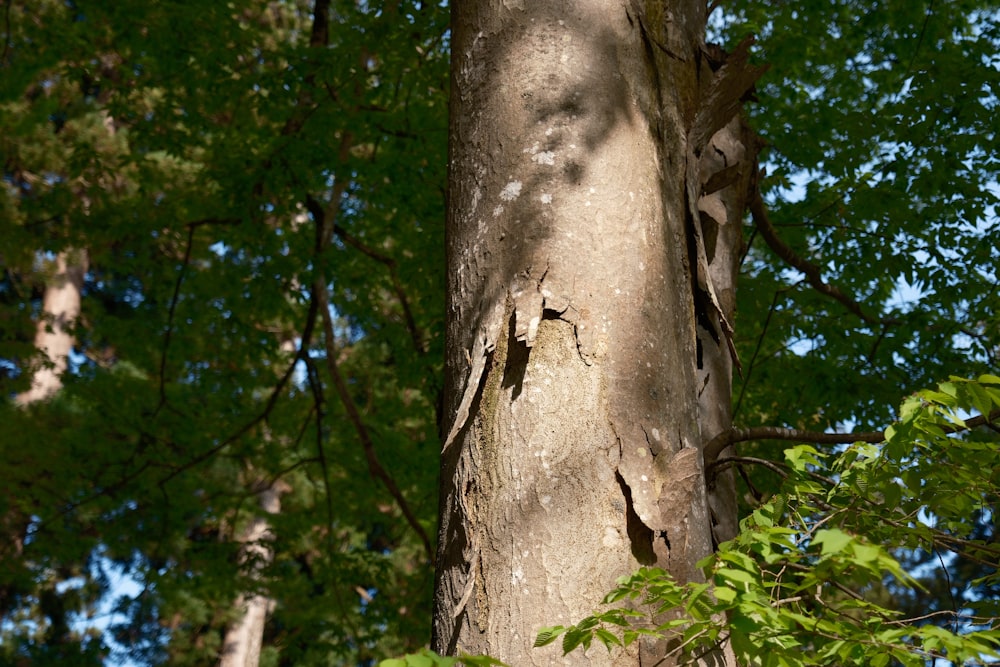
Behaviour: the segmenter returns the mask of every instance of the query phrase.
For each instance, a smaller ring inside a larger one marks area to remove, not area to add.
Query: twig
[[[731,466],[742,463],[757,465],[764,467],[776,473],[783,479],[787,479],[789,474],[783,465],[769,460],[756,457],[736,456],[726,457],[720,460],[714,461],[706,467],[706,476]]]
[[[748,364],[746,375],[741,384],[740,394],[733,412],[734,417],[739,413],[743,400],[744,396],[754,369],[756,360],[762,347],[764,339],[768,331],[772,317],[775,312],[779,296],[787,290],[786,288],[776,290],[766,316],[760,336],[758,337],[756,346]]]
[[[335,236],[368,257],[382,264],[388,269],[393,291],[402,308],[406,325],[415,349],[421,356],[426,353],[423,341],[423,335],[416,323],[407,297],[398,274],[398,265],[396,259],[378,251],[356,238],[340,225],[334,222],[330,228]],[[327,213],[318,200],[308,194],[306,201],[306,206],[313,218],[323,225],[327,223]]]
[[[300,349],[289,365],[285,372],[273,388],[263,410],[231,435],[206,451],[194,457],[175,469],[158,483],[165,484],[183,472],[202,463],[227,447],[268,417],[272,411],[282,391],[293,375],[298,361],[306,362],[318,311],[318,307],[315,300],[311,300],[310,307],[305,324],[302,330]]]
[[[311,358],[307,355],[305,359],[307,370],[308,383],[313,394],[314,402],[316,430],[316,447],[318,460],[322,471],[326,505],[328,536],[332,536],[334,528],[334,518],[332,494],[329,471],[324,445],[323,430],[323,422],[325,398],[315,365]]]

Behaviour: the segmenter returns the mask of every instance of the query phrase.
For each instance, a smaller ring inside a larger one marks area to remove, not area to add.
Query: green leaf
[[[734,589],[721,585],[716,587],[713,591],[714,596],[719,600],[723,602],[730,603],[737,597],[737,593]]]
[[[460,662],[471,667],[510,667],[505,663],[489,656],[469,656],[463,654],[460,658]]]
[[[738,570],[730,568],[719,568],[715,574],[722,579],[745,584],[752,584],[758,581],[753,575],[743,570]]]
[[[880,560],[882,553],[880,549],[876,546],[868,545],[855,541],[852,545],[852,551],[855,558],[859,561],[865,563],[871,563]]]
[[[822,545],[821,555],[826,556],[842,552],[853,540],[853,537],[836,528],[831,529],[822,529],[816,532],[812,540],[813,544]]]
[[[596,628],[594,631],[595,636],[601,641],[610,652],[613,647],[623,645],[620,639],[611,632],[602,628]]]
[[[560,625],[543,628],[538,632],[534,643],[535,648],[547,645],[551,643],[562,634],[566,631],[565,627]]]

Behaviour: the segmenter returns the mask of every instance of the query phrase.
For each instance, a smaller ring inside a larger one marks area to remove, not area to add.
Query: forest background
[[[442,411],[449,14],[446,6],[419,2],[257,1],[164,3],[5,1],[0,56],[0,264],[0,661],[12,664],[213,663],[255,603],[269,613],[262,631],[261,665],[367,664],[425,646],[429,635]],[[734,393],[734,420],[742,427],[779,426],[808,431],[877,431],[893,422],[903,397],[953,377],[976,378],[1000,368],[997,154],[1000,18],[992,2],[731,2],[715,9],[712,38],[731,48],[748,34],[757,34],[754,58],[771,66],[758,85],[749,121],[765,143],[761,187],[773,227],[747,222],[734,344],[744,365]],[[895,549],[893,554],[924,588],[870,584],[865,593],[888,607],[959,632],[1000,618],[994,551]],[[974,496],[927,492],[917,504],[920,524],[987,548],[996,542],[997,441],[986,430],[953,466],[928,451],[918,470],[941,478],[903,485],[918,492],[978,470]],[[741,443],[740,487],[748,511],[780,490],[784,444],[763,440]],[[962,418],[995,410],[1000,392],[988,377],[982,393],[940,390],[938,405]],[[78,294],[78,311],[61,321],[45,317],[57,294]],[[66,364],[39,354],[39,342],[61,337],[73,345]],[[112,585],[123,576],[137,583],[134,592]]]

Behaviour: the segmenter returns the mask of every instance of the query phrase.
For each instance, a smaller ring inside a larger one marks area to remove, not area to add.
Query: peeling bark
[[[721,286],[718,294],[720,317],[733,322],[735,315],[735,290],[739,259],[743,248],[742,219],[752,185],[760,142],[738,116],[714,135],[699,160],[699,222],[706,245],[707,270],[713,285]],[[702,436],[702,448],[715,436],[732,428],[731,398],[733,366],[740,364],[725,333],[714,325],[707,316],[699,319],[697,384],[699,393],[699,420]],[[725,468],[711,473],[707,481],[712,518],[713,537],[716,544],[734,538],[738,530],[736,511],[735,483],[732,468]],[[727,448],[720,457],[732,454]]]

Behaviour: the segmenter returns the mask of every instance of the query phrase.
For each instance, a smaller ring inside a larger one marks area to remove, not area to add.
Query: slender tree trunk
[[[267,616],[273,610],[274,600],[262,595],[240,596],[233,602],[240,616],[226,631],[219,663],[220,667],[255,667],[259,665]],[[273,538],[267,517],[257,515],[238,538],[243,545],[241,556],[243,564],[250,560],[254,575],[273,560],[273,553],[266,543]],[[275,515],[281,512],[281,495],[291,491],[291,487],[284,481],[280,479],[265,488],[260,488],[261,482],[257,482],[257,498],[259,507],[265,515]],[[291,359],[295,353],[295,342],[290,336],[281,343],[280,349]],[[303,213],[294,219],[295,224],[304,224],[307,218]],[[269,442],[272,437],[269,430],[264,429],[264,438]]]
[[[516,666],[549,664],[652,665],[664,656],[665,646],[648,643],[609,655],[602,646],[561,658],[558,647],[531,650],[541,626],[572,622],[593,611],[617,578],[643,564],[663,566],[682,582],[703,578],[695,563],[712,550],[712,525],[700,446],[728,419],[730,309],[721,305],[719,293],[732,294],[734,247],[706,249],[699,204],[720,216],[718,207],[703,199],[709,140],[738,110],[737,100],[712,101],[714,73],[703,43],[704,1],[587,0],[540,2],[457,0],[453,6],[453,68],[448,243],[449,283],[446,413],[453,419],[444,446],[434,641],[436,651],[487,653]],[[740,207],[718,222],[714,243],[738,247]],[[716,512],[732,513],[732,493],[716,478]],[[708,404],[704,390],[725,409]]]
[[[724,317],[731,322],[735,320],[735,288],[740,258],[743,251],[742,216],[755,175],[756,155],[761,144],[740,117],[733,119],[713,136],[699,164],[699,179],[702,184],[702,194],[698,204],[699,222],[703,232],[710,280],[717,289],[718,302]],[[699,393],[699,420],[703,445],[732,426],[732,377],[735,356],[710,321],[701,321],[697,329],[699,356],[696,385]],[[734,474],[731,467],[719,471],[708,461],[707,478],[714,539],[717,544],[735,537],[738,531]],[[735,167],[736,171],[723,186],[706,194],[704,185]],[[726,449],[719,458],[730,455],[731,449]]]
[[[68,357],[75,341],[72,328],[81,313],[81,294],[87,267],[86,254],[80,251],[66,250],[56,255],[53,264],[49,269],[43,296],[42,310],[39,314],[34,342],[36,348],[45,359],[33,370],[30,388],[15,397],[16,404],[22,407],[51,398],[62,386],[62,375],[68,367]],[[6,505],[10,508],[0,516],[0,533],[5,537],[0,543],[0,567],[16,571],[21,565],[30,518],[14,501]],[[49,638],[53,643],[63,641],[68,628],[64,614],[55,614],[49,618],[51,625]],[[16,600],[14,591],[6,586],[0,586],[0,619],[3,619]],[[53,583],[40,594],[52,600],[59,600]],[[8,489],[5,493],[16,494],[16,489]],[[51,609],[62,610],[57,603]],[[4,575],[3,580],[15,578]]]
[[[34,370],[30,389],[17,396],[16,401],[19,405],[25,405],[51,397],[62,385],[61,377],[68,367],[68,358],[74,343],[74,337],[71,329],[81,312],[81,294],[87,267],[86,254],[79,251],[67,250],[56,255],[51,275],[46,284],[43,299],[42,311],[38,319],[35,338],[35,346],[45,357],[45,363]]]
[[[255,667],[259,665],[266,619],[274,601],[263,595],[239,596],[235,604],[242,612],[242,616],[226,631],[219,667]],[[243,542],[242,559],[244,563],[249,562],[252,572],[257,572],[272,560],[272,551],[266,543],[272,538],[267,518],[257,515],[239,538]],[[267,514],[278,514],[281,508],[280,494],[288,490],[288,486],[281,481],[258,492],[258,502],[261,510]]]

